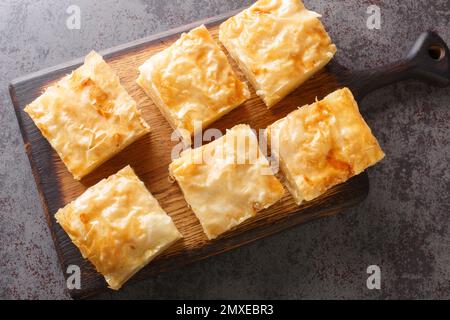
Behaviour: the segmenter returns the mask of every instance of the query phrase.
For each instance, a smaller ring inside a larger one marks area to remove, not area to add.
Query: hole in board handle
[[[444,58],[445,54],[445,49],[438,45],[431,45],[428,50],[429,55],[433,60],[438,61],[442,60]]]

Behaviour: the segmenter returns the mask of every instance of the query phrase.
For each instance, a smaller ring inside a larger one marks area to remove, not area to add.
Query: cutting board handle
[[[429,31],[421,34],[406,57],[400,61],[384,66],[368,70],[352,71],[347,75],[348,85],[354,93],[356,98],[360,101],[369,93],[377,89],[401,80],[411,79],[417,79],[434,86],[445,87],[450,85],[450,52],[449,48],[443,39],[435,32]]]

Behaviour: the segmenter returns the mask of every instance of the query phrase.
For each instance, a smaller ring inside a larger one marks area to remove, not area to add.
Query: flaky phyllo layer
[[[135,102],[121,85],[118,77],[102,58],[102,57],[93,51],[87,56],[83,65],[50,87],[38,98],[26,107],[25,110],[33,120],[44,136],[50,143],[74,177],[79,180],[130,144],[149,132],[149,127],[142,118]]]
[[[359,112],[358,106],[349,89],[345,88],[330,94],[322,100],[300,108],[268,127],[268,134],[271,144],[276,144],[278,148],[271,148],[278,159],[282,170],[287,179],[288,186],[298,205],[304,200],[313,200],[330,188],[346,181],[384,158],[384,154],[368,126]]]
[[[90,188],[78,198],[56,213],[56,218],[58,222],[70,237],[73,242],[80,250],[84,258],[89,260],[104,277],[110,288],[117,290],[133,275],[173,243],[182,237],[169,216],[165,212],[129,166]]]
[[[233,228],[255,215],[259,211],[270,206],[280,200],[284,193],[282,185],[273,174],[268,161],[259,151],[257,138],[248,125],[239,125],[227,131],[226,135],[219,139],[200,148],[188,150],[182,153],[180,158],[173,161],[169,168],[171,177],[178,182],[187,202],[199,220],[208,238],[213,239]],[[246,142],[241,144],[237,141]]]
[[[248,78],[259,96],[263,99],[267,106],[271,107],[299,86],[329,62],[336,52],[336,48],[319,19],[320,15],[306,9],[300,0],[260,0],[250,7],[223,23],[220,27],[220,40]]]
[[[203,129],[247,100],[250,95],[247,85],[239,80],[228,61],[226,56],[203,25],[183,34],[173,45],[148,59],[139,69],[140,75],[137,82],[151,98],[174,129],[185,129],[189,135],[194,134],[196,121]]]

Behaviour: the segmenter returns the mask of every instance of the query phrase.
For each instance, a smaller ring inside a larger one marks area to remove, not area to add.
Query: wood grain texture
[[[237,12],[232,13],[196,23],[112,49],[101,53],[120,78],[123,85],[137,102],[145,119],[152,128],[151,134],[144,137],[96,170],[80,182],[75,181],[55,152],[23,110],[25,106],[36,98],[49,86],[82,63],[82,59],[36,73],[13,82],[9,88],[36,182],[63,271],[70,265],[79,265],[82,271],[82,289],[69,291],[73,298],[84,298],[107,287],[102,276],[96,272],[92,265],[84,259],[54,218],[56,211],[78,197],[90,186],[130,164],[175,223],[184,236],[184,240],[177,243],[131,279],[130,284],[155,274],[221,253],[304,222],[335,214],[362,201],[366,197],[369,187],[368,176],[364,173],[334,188],[318,199],[298,207],[288,193],[281,202],[262,212],[236,229],[213,241],[208,241],[192,211],[188,207],[178,186],[168,180],[168,168],[172,147],[177,143],[170,140],[172,130],[157,108],[135,82],[138,75],[138,67],[148,58],[169,45],[178,38],[179,34],[203,23],[207,25],[217,41],[219,23]],[[253,91],[251,99],[212,125],[222,131],[244,122],[255,129],[260,129],[283,117],[298,107],[312,102],[345,85],[348,77],[344,68],[332,63],[269,111]]]

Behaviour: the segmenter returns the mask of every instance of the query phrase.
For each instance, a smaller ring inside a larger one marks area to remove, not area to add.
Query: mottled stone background
[[[335,298],[339,299],[354,298],[382,299],[409,298],[450,298],[450,236],[449,232],[450,192],[450,128],[450,88],[438,89],[410,80],[381,90],[370,95],[362,104],[366,118],[387,154],[386,160],[370,170],[371,190],[368,199],[359,206],[340,215],[300,226],[236,250],[126,288],[118,293],[105,293],[100,298]],[[92,49],[101,50],[246,5],[251,1],[236,0],[98,1],[0,0],[0,298],[68,298],[63,277],[46,224],[7,89],[8,82],[16,77],[84,55]],[[450,44],[450,2],[446,0],[345,1],[305,0],[308,7],[324,14],[324,21],[339,49],[336,60],[351,68],[369,68],[401,58],[418,35],[424,30],[434,29]],[[369,291],[366,287],[366,267],[372,263],[382,267],[382,290]],[[80,31],[66,29],[66,8],[72,4],[80,5],[82,13],[82,27]],[[382,30],[368,30],[366,26],[366,9],[372,3],[380,6],[382,15]]]

